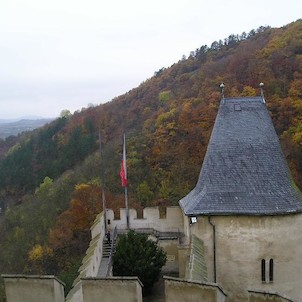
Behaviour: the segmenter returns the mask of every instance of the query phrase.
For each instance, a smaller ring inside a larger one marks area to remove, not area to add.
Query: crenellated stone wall
[[[18,275],[2,275],[4,280],[6,297],[6,301],[9,302],[65,302],[64,293],[64,284],[58,279],[54,276],[40,276]]]
[[[103,211],[102,213],[98,214],[91,228],[91,240],[88,248],[86,252],[85,256],[82,261],[82,264],[79,270],[79,274],[78,278],[74,281],[74,285],[83,277],[88,277],[92,276],[93,277],[97,275],[99,266],[102,258],[103,252],[103,242],[105,235],[105,227]]]
[[[130,229],[143,231],[147,232],[151,230],[159,234],[167,234],[158,240],[160,246],[167,252],[168,260],[163,270],[166,273],[173,273],[178,272],[179,265],[178,254],[179,236],[175,237],[168,235],[172,233],[178,234],[183,233],[183,215],[179,206],[165,208],[164,214],[163,216],[160,207],[151,207],[143,209],[143,218],[138,218],[136,209],[129,209],[129,219]],[[79,274],[73,284],[73,288],[68,294],[67,301],[74,302],[82,302],[82,288],[79,284],[82,278],[93,277],[97,277],[103,254],[103,242],[107,229],[112,232],[115,228],[120,231],[127,230],[127,214],[126,209],[120,209],[120,219],[116,219],[113,210],[109,209],[106,209],[106,225],[104,212],[101,212],[96,218],[91,228],[91,240],[85,256],[82,261],[82,264],[79,270]]]
[[[93,224],[90,229],[91,231],[91,239],[90,243],[78,272],[79,272],[78,276],[73,283],[73,287],[67,296],[66,301],[73,302],[82,302],[82,287],[79,285],[81,278],[88,277],[97,277],[99,267],[102,259],[103,253],[103,242],[105,235],[106,229],[105,231],[104,213],[102,212],[98,214]]]
[[[202,297],[207,301],[224,302],[226,298],[225,291],[228,296],[228,301],[271,302],[294,302],[283,295],[287,295],[300,302],[301,265],[302,251],[295,248],[302,240],[301,230],[302,226],[302,214],[279,216],[227,216],[197,217],[197,223],[190,223],[189,218],[184,216],[179,207],[167,207],[164,213],[157,207],[143,209],[142,218],[138,218],[136,210],[130,209],[129,213],[130,229],[153,234],[160,245],[166,250],[168,260],[164,270],[176,272],[178,267],[179,276],[186,279],[165,277],[165,302],[194,301]],[[113,295],[108,294],[105,299],[107,293],[121,294],[120,288],[124,291],[121,298],[115,298],[125,301],[124,296],[133,301],[141,302],[141,285],[139,281],[125,278],[99,278],[98,273],[103,255],[103,242],[107,229],[112,230],[116,228],[122,232],[127,230],[126,209],[120,209],[120,219],[116,219],[112,210],[106,209],[106,220],[103,212],[97,216],[91,228],[91,241],[79,271],[79,275],[65,301],[70,302],[91,302],[92,297],[102,295],[103,301],[112,301]],[[4,275],[5,287],[8,302],[46,301],[53,302],[64,302],[63,284],[53,276],[16,276]],[[214,229],[215,231],[217,284],[205,281],[214,279]],[[261,262],[264,258],[267,264],[265,281],[261,281]],[[268,277],[269,273],[268,266],[270,259],[273,259],[274,269],[274,277],[272,282]],[[186,259],[190,260],[186,268],[185,264]],[[258,291],[248,290],[256,287]],[[180,240],[179,234],[185,237]],[[274,293],[275,290],[282,294]]]
[[[134,209],[129,209],[129,225],[130,229],[154,229],[160,232],[183,232],[183,215],[181,210],[179,206],[173,206],[165,208],[166,215],[161,215],[160,207],[148,207],[143,209],[143,217],[138,219],[137,211]],[[119,230],[123,230],[127,229],[127,211],[123,207],[120,211],[120,219],[116,219],[113,210],[109,209],[106,210],[106,214],[107,224],[108,228],[113,229],[116,225]]]
[[[83,302],[100,302],[98,301],[115,302],[119,301],[128,302],[142,302],[142,289],[143,285],[137,277],[113,277],[109,278],[82,278],[81,282],[83,297]]]
[[[169,277],[165,277],[165,302],[184,302],[182,301],[191,302],[199,301],[216,302],[226,302],[226,295],[224,292],[217,284],[193,281],[189,281],[182,279]]]

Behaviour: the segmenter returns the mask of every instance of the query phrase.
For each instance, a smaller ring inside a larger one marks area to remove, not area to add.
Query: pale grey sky
[[[57,117],[64,108],[73,112],[87,106],[89,103],[98,104],[109,101],[113,98],[126,92],[152,76],[154,72],[163,67],[168,67],[204,44],[210,46],[213,41],[226,38],[231,34],[240,34],[265,25],[280,27],[301,18],[302,8],[302,0],[277,1],[273,0],[254,1],[236,0],[223,1],[217,0],[107,0],[0,0],[0,118],[15,118],[31,115],[49,117]]]

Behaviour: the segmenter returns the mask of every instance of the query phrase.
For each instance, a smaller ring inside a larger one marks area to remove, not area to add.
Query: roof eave
[[[298,209],[298,210],[287,211],[283,211],[265,212],[267,213],[261,212],[213,212],[209,211],[199,212],[198,213],[194,212],[185,212],[184,210],[184,214],[189,217],[196,216],[281,216],[286,215],[297,214],[302,213],[302,209]]]

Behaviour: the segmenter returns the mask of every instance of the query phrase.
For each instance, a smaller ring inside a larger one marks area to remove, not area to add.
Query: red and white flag
[[[124,133],[123,140],[123,153],[121,165],[120,176],[123,188],[127,186],[127,175],[126,158],[126,148],[125,139],[125,135]]]

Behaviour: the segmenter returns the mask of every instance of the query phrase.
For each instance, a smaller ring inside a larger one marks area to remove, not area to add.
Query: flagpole
[[[101,133],[99,129],[99,135],[100,153],[100,164],[101,170],[102,188],[102,198],[103,214],[104,220],[105,232],[107,232],[107,225],[106,208],[105,190],[105,174],[103,160],[103,156],[101,140]]]
[[[124,184],[125,200],[126,213],[126,217],[127,229],[129,229],[130,225],[129,218],[129,214],[128,199],[128,195],[127,178],[127,173],[126,156],[126,143],[125,132],[123,135],[123,160],[122,158],[123,171],[122,184],[124,180]]]
[[[129,214],[128,199],[128,195],[127,184],[125,187],[125,197],[126,213],[127,224],[127,228],[128,230],[130,226],[129,219]]]

